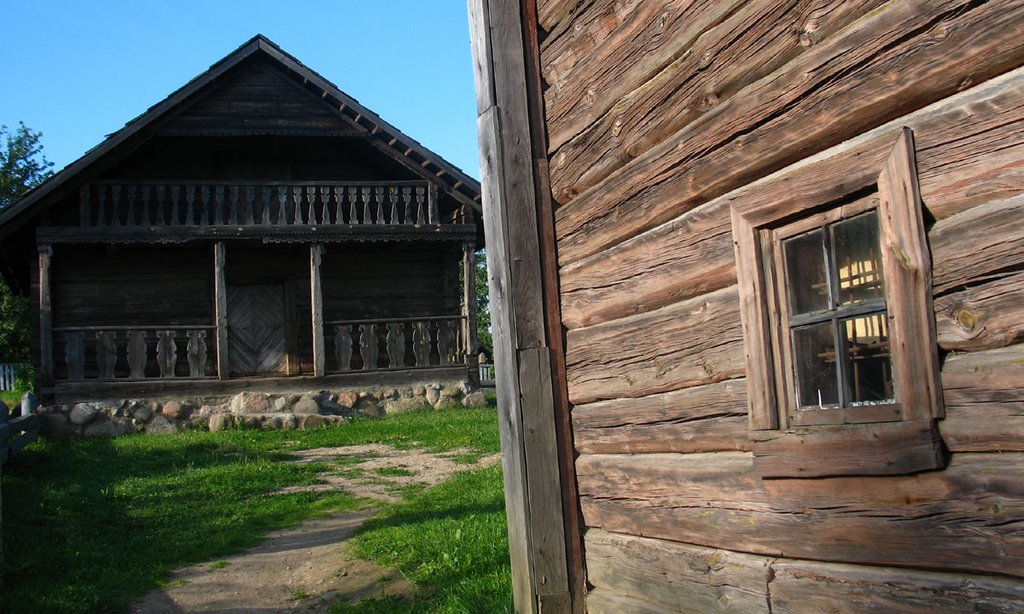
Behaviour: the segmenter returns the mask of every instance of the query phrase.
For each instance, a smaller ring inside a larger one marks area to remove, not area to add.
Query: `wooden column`
[[[475,384],[479,385],[479,368],[478,370],[476,315],[477,310],[475,244],[467,241],[463,246],[463,268],[464,272],[463,305],[463,311],[465,332],[463,336],[464,342],[465,359],[470,381]]]
[[[574,487],[571,481],[563,482],[556,431],[555,385],[552,378],[552,351],[546,325],[549,314],[545,301],[535,175],[523,35],[520,3],[514,0],[468,0],[476,83],[485,233],[488,241],[488,270],[503,469],[515,611],[522,613],[567,612],[572,610],[562,497],[563,489]],[[554,321],[558,325],[557,295],[546,297],[555,304]]]
[[[227,319],[227,302],[225,276],[225,246],[223,242],[215,242],[214,247],[215,314],[217,346],[217,364],[218,378],[223,381],[229,378]]]
[[[39,310],[40,354],[40,383],[47,386],[52,385],[54,381],[53,348],[51,293],[51,269],[52,249],[51,245],[38,245],[39,259]]]
[[[323,244],[312,244],[310,248],[310,276],[312,331],[313,346],[314,374],[317,378],[325,375],[325,350],[323,324],[322,289],[321,284],[320,267],[322,259],[323,249]]]

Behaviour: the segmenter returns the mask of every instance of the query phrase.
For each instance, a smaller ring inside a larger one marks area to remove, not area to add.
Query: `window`
[[[912,134],[905,129],[898,134],[880,137],[787,173],[732,201],[732,216],[743,322],[755,464],[765,478],[908,473],[935,468],[944,464],[935,419],[943,417],[931,299],[930,264],[917,185]],[[805,194],[790,191],[799,184],[808,186]],[[780,190],[776,199],[770,196],[775,186]]]

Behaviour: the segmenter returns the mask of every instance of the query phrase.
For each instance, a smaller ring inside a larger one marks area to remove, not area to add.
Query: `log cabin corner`
[[[61,402],[94,398],[223,394],[260,386],[294,389],[395,384],[415,375],[433,381],[464,381],[476,378],[475,292],[472,273],[459,282],[460,265],[473,270],[475,252],[483,246],[479,183],[395,128],[264,37],[258,35],[113,134],[0,215],[2,272],[14,290],[33,298],[37,387],[43,397]]]
[[[1024,610],[1024,182],[1024,6],[1020,1],[751,0],[470,0],[495,356],[514,595],[518,612],[1019,612]]]

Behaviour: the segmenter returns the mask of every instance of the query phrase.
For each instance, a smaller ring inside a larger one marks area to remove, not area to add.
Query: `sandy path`
[[[132,611],[145,614],[199,612],[237,613],[328,612],[331,603],[340,600],[352,602],[371,597],[411,592],[414,588],[399,572],[349,555],[347,541],[376,510],[366,509],[306,520],[298,527],[271,533],[263,543],[244,553],[173,572],[168,588],[152,591],[136,604]],[[435,485],[460,472],[497,463],[500,455],[485,456],[475,463],[460,463],[455,460],[470,450],[455,450],[440,454],[417,450],[398,450],[382,444],[308,450],[297,453],[295,462],[321,462],[347,458],[348,462],[320,475],[322,483],[304,490],[343,490],[359,497],[388,502],[397,501],[396,490],[413,484]]]

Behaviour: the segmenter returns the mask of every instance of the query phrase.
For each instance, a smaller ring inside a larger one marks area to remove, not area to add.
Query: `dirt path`
[[[150,592],[132,610],[138,613],[216,612],[221,613],[326,612],[337,599],[352,602],[371,597],[411,592],[413,587],[399,572],[350,556],[347,540],[376,510],[366,509],[307,520],[296,528],[274,532],[260,545],[244,553],[174,572],[167,588]],[[296,453],[294,462],[327,462],[334,467],[320,476],[322,484],[285,489],[280,492],[343,490],[359,497],[382,502],[400,501],[402,490],[418,484],[427,487],[441,483],[459,472],[488,466],[498,462],[499,455],[483,457],[474,463],[457,462],[471,450],[455,450],[443,453],[432,453],[421,450],[398,450],[388,445],[371,445],[307,450]]]

